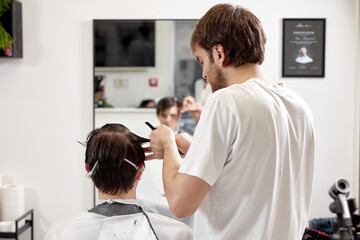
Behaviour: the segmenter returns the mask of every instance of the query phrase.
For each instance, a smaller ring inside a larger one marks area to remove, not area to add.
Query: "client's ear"
[[[138,171],[137,170],[136,177],[135,176],[136,180],[141,180],[142,172]],[[144,163],[140,163],[142,164],[138,167],[143,168],[144,167]]]
[[[90,170],[87,163],[85,164],[85,168],[88,174],[90,171]]]
[[[142,172],[138,171],[137,170],[136,177],[135,176],[136,180],[141,180]]]

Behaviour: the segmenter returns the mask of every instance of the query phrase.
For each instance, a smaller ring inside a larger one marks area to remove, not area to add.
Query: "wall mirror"
[[[94,128],[100,127],[107,123],[120,123],[126,126],[133,132],[143,137],[148,137],[151,131],[144,121],[148,121],[154,125],[160,125],[154,108],[138,108],[141,101],[147,99],[152,99],[156,101],[167,96],[176,97],[179,102],[186,96],[190,95],[199,100],[204,89],[201,67],[192,54],[190,47],[190,39],[198,20],[93,20],[93,47],[94,59],[93,63],[94,95]],[[176,218],[169,209],[163,189],[161,175],[163,162],[154,160],[146,164],[146,169],[137,188],[137,200],[146,211],[158,213],[166,216]],[[188,127],[191,133],[194,129],[196,124],[189,114],[182,114],[179,124],[182,129]],[[180,220],[192,227],[194,218],[191,216]],[[94,186],[94,204],[98,204],[98,191]]]
[[[157,119],[155,109],[139,108],[140,102],[145,99],[152,99],[156,100],[168,96],[175,96],[180,102],[187,94],[197,98],[201,89],[195,87],[201,78],[201,67],[192,54],[190,47],[190,38],[198,20],[93,20],[94,86],[94,127],[99,127],[109,122],[119,122],[127,126],[130,130],[143,137],[148,137],[150,130],[143,122],[148,121],[155,125],[159,123]],[[192,118],[183,114],[180,124],[192,124]]]

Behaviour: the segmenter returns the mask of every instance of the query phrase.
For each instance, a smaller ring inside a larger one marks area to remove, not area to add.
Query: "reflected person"
[[[182,103],[178,102],[176,98],[174,97],[164,97],[157,102],[156,107],[156,113],[160,123],[165,125],[171,129],[174,133],[175,135],[181,132],[179,128],[179,121],[181,117],[181,113],[180,112],[182,104]]]
[[[155,108],[156,105],[154,100],[152,99],[144,99],[144,101],[143,99],[139,105],[139,108]]]

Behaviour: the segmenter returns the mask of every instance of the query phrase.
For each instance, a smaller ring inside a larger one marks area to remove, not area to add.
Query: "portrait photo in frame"
[[[325,77],[325,35],[326,19],[320,18],[298,19],[288,18],[283,20],[283,42],[282,65],[282,77]]]

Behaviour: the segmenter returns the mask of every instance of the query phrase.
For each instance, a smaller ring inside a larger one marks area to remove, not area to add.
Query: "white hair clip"
[[[124,159],[124,161],[125,161],[134,167],[137,171],[144,172],[145,167],[141,167],[141,168],[135,165],[134,163],[127,159]]]
[[[91,177],[95,172],[96,168],[98,164],[98,160],[97,160],[90,172],[89,172],[85,174],[88,178],[92,178]]]

